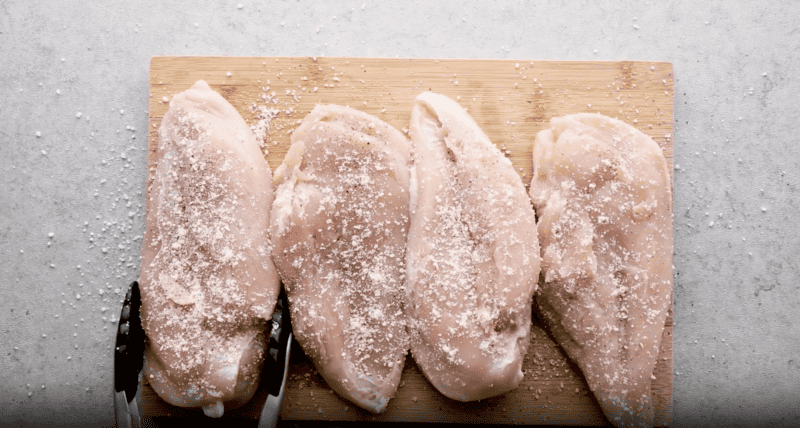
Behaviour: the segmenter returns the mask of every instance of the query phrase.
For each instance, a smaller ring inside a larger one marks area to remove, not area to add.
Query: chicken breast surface
[[[672,196],[667,164],[660,148],[652,139],[628,124],[597,114],[578,114],[551,119],[550,127],[536,135],[533,153],[534,173],[530,193],[539,217],[538,228],[542,251],[542,271],[545,279],[537,297],[537,304],[554,337],[581,369],[609,421],[620,427],[652,426],[651,381],[672,293]]]
[[[272,210],[272,233],[274,259],[287,291],[295,337],[330,387],[345,398],[374,413],[383,412],[398,387],[408,348],[408,342],[402,306],[405,246],[409,222],[409,178],[410,148],[408,141],[399,131],[373,116],[343,106],[327,105],[316,107],[293,133],[291,146],[284,161],[275,173],[276,197]]]
[[[470,401],[499,395],[516,388],[524,377],[521,368],[530,340],[532,296],[537,287],[540,259],[534,212],[520,177],[502,154],[460,105],[446,96],[427,92],[418,95],[413,107],[410,127],[415,159],[412,182],[411,223],[408,239],[406,287],[406,312],[408,316],[412,355],[426,377],[442,394],[455,400]]]
[[[149,382],[161,398],[175,406],[200,407],[210,416],[221,416],[225,408],[235,408],[249,401],[258,386],[263,357],[265,321],[271,318],[279,290],[279,278],[270,257],[269,212],[273,197],[270,171],[247,124],[233,107],[203,81],[198,81],[192,88],[173,97],[159,129],[157,168],[148,195],[148,215],[143,243],[140,281],[142,297],[142,322],[147,338],[145,372]]]

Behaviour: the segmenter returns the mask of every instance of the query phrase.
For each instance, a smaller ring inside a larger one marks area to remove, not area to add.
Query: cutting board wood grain
[[[158,127],[172,96],[189,88],[201,78],[225,97],[263,138],[262,149],[272,171],[280,165],[290,144],[291,132],[316,104],[344,104],[373,115],[404,131],[408,127],[413,99],[422,91],[438,92],[457,100],[512,162],[527,188],[532,174],[532,142],[537,132],[547,127],[552,117],[581,112],[596,112],[625,121],[651,136],[664,151],[672,179],[673,163],[673,68],[669,62],[579,62],[512,60],[402,59],[303,57],[153,57],[150,69],[148,167],[148,189],[155,169]],[[342,399],[327,386],[298,346],[294,347],[281,415],[283,420],[400,422],[398,421],[521,424],[609,425],[576,365],[572,364],[539,322],[534,321],[529,352],[524,362],[525,377],[518,389],[502,396],[464,404],[444,397],[429,384],[409,356],[406,361],[400,388],[384,413],[374,416]],[[652,389],[657,426],[669,425],[672,412],[672,349],[673,319],[671,309],[662,338]],[[160,400],[146,382],[141,396],[145,417],[197,416],[201,410],[176,408]],[[262,389],[246,407],[226,412],[225,419],[257,419],[266,396]]]

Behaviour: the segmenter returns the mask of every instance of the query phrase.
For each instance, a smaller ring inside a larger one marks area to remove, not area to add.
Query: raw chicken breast
[[[199,81],[190,89],[174,96],[159,128],[156,172],[148,194],[148,207],[140,279],[142,298],[142,321],[147,337],[145,372],[158,395],[171,404],[184,407],[202,407],[209,416],[221,416],[225,408],[235,408],[249,401],[258,386],[263,358],[265,321],[271,318],[279,290],[279,278],[270,257],[269,212],[273,197],[270,171],[247,124],[233,107],[203,81]]]
[[[397,130],[373,116],[342,106],[328,105],[316,107],[293,133],[291,146],[284,161],[275,174],[276,198],[272,208],[272,224],[273,256],[287,292],[295,337],[330,387],[345,398],[374,413],[383,412],[398,387],[408,347],[408,342],[402,306],[405,247],[409,221],[409,176],[410,148],[407,139]]]
[[[538,227],[542,248],[544,282],[537,297],[538,307],[554,337],[581,369],[609,421],[620,427],[652,426],[651,381],[672,293],[672,199],[667,164],[661,150],[653,140],[630,125],[598,114],[577,114],[552,119],[549,128],[536,135],[533,156],[534,173],[530,193],[539,217]]]
[[[410,127],[415,161],[412,183],[412,216],[407,246],[406,311],[408,317],[412,355],[426,377],[443,394],[455,400],[470,401],[500,395],[516,388],[523,378],[521,366],[529,344],[532,296],[536,289],[540,267],[540,259],[534,212],[520,177],[502,154],[460,105],[446,96],[425,92],[417,97],[413,107]]]

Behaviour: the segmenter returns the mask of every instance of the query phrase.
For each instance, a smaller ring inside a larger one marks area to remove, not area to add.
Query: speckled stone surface
[[[539,60],[660,60],[673,62],[675,74],[675,253],[674,426],[800,426],[800,193],[797,95],[800,91],[800,3],[739,1],[615,2],[611,5],[586,5],[581,2],[429,2],[375,2],[367,0],[324,6],[305,1],[107,2],[104,6],[62,1],[11,1],[0,2],[0,342],[0,425],[41,424],[58,420],[60,424],[108,426],[115,424],[111,393],[114,330],[126,284],[138,276],[144,219],[149,58],[154,55],[234,55],[513,58]]]

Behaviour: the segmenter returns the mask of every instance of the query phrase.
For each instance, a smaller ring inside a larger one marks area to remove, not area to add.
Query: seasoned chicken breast
[[[275,174],[276,198],[272,208],[272,224],[273,256],[287,292],[295,337],[330,387],[343,397],[374,413],[383,412],[398,387],[408,348],[408,342],[402,304],[405,246],[409,222],[409,179],[410,147],[406,138],[397,130],[373,116],[342,106],[326,105],[316,107],[293,133],[291,146],[284,161]]]
[[[455,400],[468,401],[499,395],[516,388],[524,377],[521,368],[530,340],[532,296],[537,287],[540,259],[534,212],[521,180],[509,161],[489,139],[460,105],[446,96],[425,92],[417,97],[413,106],[410,128],[415,160],[411,190],[411,224],[408,239],[406,274],[406,312],[408,317],[412,355],[426,377],[441,393]]]
[[[672,293],[672,202],[670,178],[662,151],[652,139],[628,124],[597,114],[578,114],[551,119],[549,128],[537,133],[533,151],[534,174],[530,194],[539,217],[538,228],[542,251],[542,271],[545,279],[537,296],[538,307],[554,337],[581,369],[605,414],[614,425],[622,427],[652,426],[651,381]]]
[[[270,257],[269,212],[273,197],[270,171],[247,124],[233,107],[203,81],[198,81],[192,88],[173,97],[160,126],[155,175],[148,191],[147,221],[143,243],[140,280],[142,299],[142,322],[147,338],[145,372],[151,385],[162,399],[174,405],[186,407],[202,407],[208,416],[221,416],[225,408],[237,407],[249,401],[258,386],[263,358],[265,321],[271,318],[279,290],[279,278]]]

